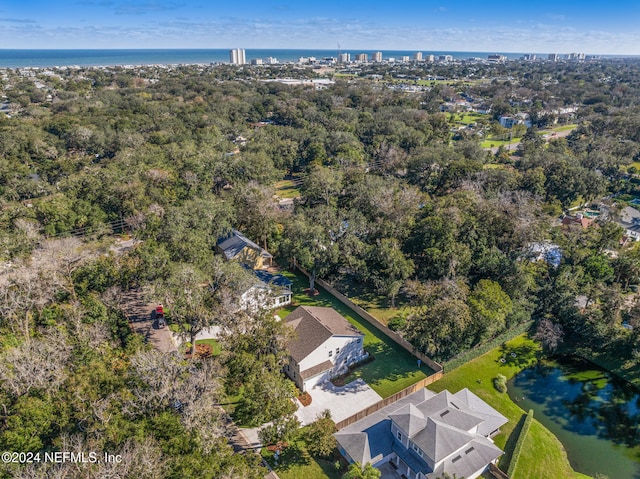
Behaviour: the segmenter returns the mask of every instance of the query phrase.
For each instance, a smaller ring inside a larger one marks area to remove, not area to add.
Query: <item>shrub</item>
[[[406,323],[406,319],[401,317],[395,317],[388,321],[388,327],[393,331],[398,331],[403,329]]]
[[[527,414],[513,451],[507,472],[508,477],[513,477],[522,448],[532,421],[534,412],[531,408]]]
[[[493,379],[494,385],[494,386],[498,391],[502,393],[506,393],[507,391],[507,387],[506,383],[507,379],[506,376],[502,375],[503,374],[499,374]]]

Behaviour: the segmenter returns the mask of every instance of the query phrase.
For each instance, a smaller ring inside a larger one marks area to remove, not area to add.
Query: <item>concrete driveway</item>
[[[347,418],[377,402],[381,401],[382,397],[377,394],[368,384],[361,379],[358,379],[344,386],[338,387],[329,382],[317,385],[309,391],[313,402],[309,406],[303,407],[298,401],[298,408],[296,415],[303,425],[307,425],[314,421],[319,414],[328,408],[331,412],[331,415],[334,422],[338,422]]]

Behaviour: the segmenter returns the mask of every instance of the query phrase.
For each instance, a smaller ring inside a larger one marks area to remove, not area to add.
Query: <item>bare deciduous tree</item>
[[[45,391],[56,391],[65,380],[68,374],[67,367],[71,353],[71,348],[66,339],[61,332],[55,329],[51,329],[45,332],[45,338],[24,343],[7,351],[0,362],[0,380],[2,380],[2,387],[16,396],[27,394],[31,389],[39,389]]]

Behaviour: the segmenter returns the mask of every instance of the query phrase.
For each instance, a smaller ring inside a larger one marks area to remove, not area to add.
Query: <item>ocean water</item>
[[[229,49],[115,49],[111,50],[73,49],[0,49],[0,67],[12,68],[23,67],[104,66],[123,65],[184,64],[204,64],[229,62]],[[338,57],[338,50],[284,49],[246,49],[246,61],[256,58],[276,57],[280,62],[296,61],[301,57],[315,57],[319,59],[326,57]],[[501,52],[447,52],[422,50],[423,54],[441,55],[448,54],[457,59],[463,59],[472,57],[486,59],[488,54]],[[381,50],[385,59],[392,57],[398,59],[402,56],[412,56],[418,50],[404,51]],[[366,53],[370,56],[376,50],[342,50],[343,53],[350,53],[353,61],[357,53]],[[512,60],[522,57],[524,53],[502,53]]]

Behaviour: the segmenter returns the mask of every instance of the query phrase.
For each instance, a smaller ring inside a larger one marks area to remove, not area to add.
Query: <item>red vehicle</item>
[[[159,303],[154,312],[158,322],[158,327],[160,328],[164,328],[166,324],[166,321],[164,316],[164,312],[163,305]]]

